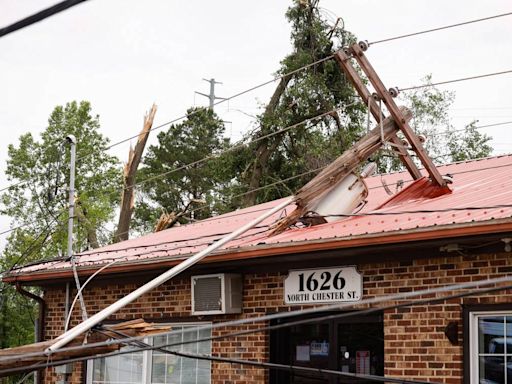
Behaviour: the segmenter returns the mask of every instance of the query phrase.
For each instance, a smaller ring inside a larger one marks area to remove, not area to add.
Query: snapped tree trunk
[[[130,148],[128,161],[124,168],[123,190],[121,202],[121,207],[117,229],[114,238],[114,243],[120,242],[128,239],[131,219],[134,208],[134,187],[135,177],[153,122],[157,107],[154,103],[148,113],[144,117],[144,121],[143,128],[138,138],[137,143],[134,149]]]
[[[248,193],[243,196],[242,205],[246,207],[254,205],[256,201],[257,192],[256,190],[260,185],[262,177],[267,170],[268,166],[268,162],[274,150],[278,147],[279,143],[283,136],[279,134],[279,137],[275,136],[271,139],[268,138],[260,141],[255,152],[255,158],[252,166],[248,187]],[[281,97],[291,79],[291,76],[286,76],[281,79],[272,96],[265,110],[263,117],[263,122],[271,116],[274,112],[279,103]],[[262,127],[261,132],[262,135],[270,133],[269,127]]]

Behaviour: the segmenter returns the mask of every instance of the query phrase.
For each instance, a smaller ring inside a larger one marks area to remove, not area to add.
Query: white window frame
[[[140,384],[151,384],[151,380],[152,366],[151,368],[152,355],[153,349],[148,351],[143,351],[142,373],[142,377],[144,381]],[[198,327],[213,324],[210,322],[194,322],[192,323],[185,322],[181,323],[161,323],[161,325],[167,325],[171,327],[171,331],[153,335],[143,339],[144,343],[149,343],[151,338],[162,335],[172,332],[172,327],[184,327],[182,326],[191,327]],[[86,384],[91,384],[93,381],[93,365],[94,359],[89,359],[91,360],[87,360],[86,375]],[[210,366],[210,384],[211,382],[211,364]]]
[[[492,310],[488,311],[471,311],[469,314],[469,361],[470,366],[469,371],[471,384],[479,384],[479,357],[480,357],[478,345],[479,339],[479,330],[478,321],[480,317],[504,316],[512,317],[512,310],[501,310],[495,311]],[[512,384],[512,383],[507,383],[507,376],[505,372],[505,384]],[[504,356],[509,355],[505,353]],[[505,350],[506,352],[506,345]],[[506,358],[505,363],[506,365]]]

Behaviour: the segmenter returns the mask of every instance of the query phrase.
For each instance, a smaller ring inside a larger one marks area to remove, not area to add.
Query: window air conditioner
[[[191,280],[192,294],[192,315],[198,315],[224,314],[233,313],[242,313],[242,276],[237,274],[211,274],[209,275],[192,276]]]

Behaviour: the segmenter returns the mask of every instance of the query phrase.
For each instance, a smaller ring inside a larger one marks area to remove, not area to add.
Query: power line
[[[196,240],[209,239],[202,242],[180,246],[178,246],[172,249],[161,249],[156,252],[164,252],[179,248],[179,249],[194,248],[199,246],[206,245],[218,240],[223,236],[232,233],[230,232],[217,233],[210,235],[200,236],[196,238],[179,240],[168,241],[154,244],[147,246],[129,247],[118,249],[115,251],[107,250],[92,252],[94,254],[101,254],[135,249],[153,247],[170,244],[174,244]],[[257,229],[263,229],[260,231],[252,232],[237,238],[239,240],[255,236],[267,232],[271,224],[259,226],[253,228]],[[68,257],[64,258],[61,257],[56,259],[52,259],[31,263],[30,266],[38,265],[48,263],[52,263],[50,266],[62,261],[66,261]],[[140,257],[155,252],[154,249],[153,251],[141,252],[135,255],[129,255]],[[112,257],[107,260],[119,260],[127,257],[125,254],[120,256]],[[82,254],[76,254],[77,257],[86,256]],[[25,266],[19,267],[24,269]],[[76,266],[80,266],[79,262]]]
[[[253,360],[244,360],[211,355],[197,354],[188,353],[169,350],[159,346],[155,347],[143,341],[137,341],[129,344],[158,351],[165,354],[169,354],[181,357],[205,361],[224,362],[232,364],[237,364],[261,367],[269,369],[285,370],[290,372],[301,371],[320,374],[330,376],[347,377],[347,378],[367,380],[371,382],[375,382],[405,384],[434,384],[433,382],[417,381],[398,378],[390,376],[381,376],[369,374],[361,374],[318,368],[298,366],[290,364],[286,365],[277,363],[264,362]],[[125,338],[126,335],[118,331],[111,331]],[[104,332],[98,331],[104,334],[108,334]]]
[[[473,129],[480,129],[498,126],[507,125],[512,124],[512,121],[507,121],[505,122],[497,123],[484,125],[480,126],[474,126]],[[435,133],[429,136],[440,136],[447,135],[458,132],[463,132],[469,130],[467,129],[472,127],[468,126],[465,128],[459,129],[451,131]]]
[[[65,10],[86,1],[87,0],[65,0],[25,18],[5,27],[0,28],[0,37],[1,37],[36,23]]]
[[[512,208],[512,204],[499,204],[501,205],[483,206],[457,207],[439,209],[423,210],[391,211],[393,212],[374,212],[362,213],[325,215],[320,217],[363,217],[397,215],[405,214],[426,213],[438,213],[454,211],[476,210],[508,208]],[[152,244],[151,247],[169,244],[173,244],[195,240],[208,239],[205,243],[200,243],[184,246],[178,248],[192,248],[216,241],[215,237],[226,235],[231,232],[222,232],[213,234],[179,240],[175,240]],[[512,164],[506,164],[498,166],[486,167],[467,171],[453,172],[450,175],[469,173],[512,166]],[[119,248],[115,250],[93,251],[94,254],[106,253],[123,251],[147,247],[139,246],[137,247],[131,247]],[[45,260],[32,263],[26,266],[37,265],[47,263],[56,263],[67,259],[61,258]],[[227,217],[240,216],[250,214],[257,212],[267,210],[262,208],[262,209],[245,212],[234,213]],[[240,238],[248,238],[266,232],[267,229],[262,230],[262,231],[245,235]],[[147,251],[134,256],[141,256],[152,253],[155,251]],[[201,222],[206,222],[211,220],[215,220],[219,217],[213,217],[202,220]],[[109,258],[109,260],[121,259],[127,256],[118,256],[114,258]],[[255,228],[268,228],[271,225],[263,225]],[[370,187],[368,189],[378,189],[384,187],[380,186]],[[404,183],[414,181],[411,179],[403,181]],[[168,251],[170,249],[161,249],[160,252]],[[310,172],[318,171],[323,168],[320,168]],[[301,174],[294,177],[300,177],[304,175]],[[80,253],[75,256],[81,257]],[[390,185],[394,185],[398,183],[391,183]]]
[[[427,298],[419,299],[409,302],[402,302],[386,306],[374,307],[347,312],[300,320],[245,330],[234,333],[214,336],[198,339],[160,345],[151,347],[151,349],[175,346],[229,337],[237,335],[262,332],[273,327],[283,327],[306,323],[322,321],[330,319],[347,317],[379,311],[421,304],[442,302],[446,300],[502,290],[512,289],[512,285],[500,286],[494,286],[497,284],[508,283],[512,282],[512,276],[505,276],[497,278],[488,279],[438,287],[378,297],[373,297],[354,302],[338,303],[311,308],[271,314],[262,316],[239,319],[195,327],[184,330],[167,332],[168,335],[197,332],[252,323],[269,321],[295,317],[301,315],[315,314],[328,311],[352,309],[362,306],[398,301],[428,295]],[[136,336],[82,345],[59,348],[55,353],[62,353],[92,348],[123,344],[143,340],[146,336]],[[20,359],[20,355],[24,358],[48,355],[43,351],[25,353],[14,356],[0,356],[0,362]],[[77,360],[69,360],[56,362],[52,365],[40,364],[30,367],[20,368],[24,370],[63,364],[69,362],[89,360],[93,357],[84,357]],[[435,294],[462,290],[473,289],[466,292],[439,297]],[[132,350],[119,351],[99,356],[106,357],[135,352]],[[0,370],[0,374],[18,372],[10,370]],[[488,288],[481,287],[494,285]]]
[[[231,100],[239,97],[260,88],[275,82],[284,78],[292,76],[297,73],[331,59],[335,56],[334,55],[330,55],[312,63],[308,64],[289,72],[282,75],[277,76],[267,81],[251,87],[214,103],[213,106],[216,106],[220,104]],[[182,120],[199,112],[195,111],[190,114],[186,114],[159,125],[151,128],[148,132],[149,132],[163,128],[178,121]],[[106,150],[131,140],[139,137],[139,134],[132,136],[114,143],[107,147]],[[80,160],[84,157],[77,159]]]
[[[444,81],[435,83],[431,83],[422,85],[414,86],[403,88],[399,88],[399,91],[405,91],[424,88],[433,86],[446,84],[464,81],[482,78],[500,75],[505,74],[512,73],[512,70],[506,70],[504,71],[496,72],[485,74],[468,77]]]
[[[280,134],[303,125],[314,120],[320,119],[337,111],[339,109],[334,109],[315,116],[270,133],[256,138],[247,142],[240,141],[239,143],[221,152],[207,156],[201,159],[156,175],[154,175],[126,187],[123,187],[123,190],[131,189],[138,185],[141,185],[153,180],[163,177],[181,170],[189,168],[219,157],[227,153],[234,151],[263,140]],[[358,103],[355,102],[344,107],[348,107]]]
[[[304,120],[292,125],[283,128],[265,135],[256,138],[245,143],[243,139],[223,151],[205,157],[198,160],[164,172],[159,174],[154,175],[125,187],[124,186],[118,190],[111,192],[113,193],[117,193],[134,188],[139,185],[142,185],[148,182],[191,167],[202,164],[208,161],[222,156],[225,154],[242,148],[273,136],[283,133],[307,123],[327,116],[339,110],[339,108],[337,109],[331,110]],[[30,224],[31,223],[26,223],[19,226],[5,230],[0,233],[0,235],[14,231]],[[17,186],[29,182],[27,181],[23,181],[16,184],[0,189],[1,192],[14,186]],[[354,102],[342,107],[346,108],[356,104],[358,102]],[[238,197],[253,191],[248,191],[242,194],[236,195]],[[193,212],[197,210],[197,208],[189,212]],[[204,206],[203,210],[208,206]]]
[[[407,214],[426,213],[438,213],[458,211],[488,210],[504,208],[512,208],[512,204],[503,204],[499,205],[462,207],[457,207],[438,209],[413,210],[399,211],[370,212],[366,213],[338,214],[315,215],[319,218],[336,217],[346,218],[357,217],[391,216]],[[185,245],[178,245],[174,248],[170,248],[147,251],[128,255],[131,257],[138,257],[143,256],[157,252],[168,252],[177,249],[194,248],[207,245],[232,232],[224,232],[179,240],[175,240],[151,244],[150,247],[155,247],[170,244],[174,244],[196,240],[208,239],[203,242]],[[127,251],[142,248],[146,248],[149,246],[131,246],[133,247],[117,248],[114,250],[92,251],[91,254],[116,253],[122,251]],[[256,227],[264,229],[257,232],[252,232],[238,238],[237,240],[253,237],[257,235],[262,234],[268,231],[272,224],[269,224]],[[61,257],[56,259],[52,259],[31,263],[30,265],[22,266],[18,269],[24,268],[28,266],[38,265],[48,263],[54,264],[67,259]],[[110,258],[107,260],[119,260],[127,257],[127,255],[122,255]],[[81,257],[87,255],[77,254],[75,256]],[[80,262],[78,259],[78,267]]]
[[[430,29],[416,32],[397,36],[375,41],[369,43],[369,45],[373,45],[381,43],[400,39],[419,35],[438,31],[442,30],[461,26],[470,24],[484,21],[503,17],[507,16],[512,15],[512,12],[504,13],[487,17],[476,19],[458,23]]]
[[[225,98],[222,99],[213,104],[215,106],[239,97],[246,94],[282,79],[295,75],[295,74],[319,64],[332,59],[335,55],[330,55],[314,62],[273,78],[265,82],[256,85]],[[199,109],[197,109],[191,113],[183,115],[151,128],[148,132],[151,132],[163,128],[195,114],[199,113]],[[139,137],[139,133],[135,135],[121,140],[107,146],[102,150],[105,151],[109,150],[112,148]],[[29,181],[20,181],[20,182],[1,188],[0,193],[8,189],[27,183]],[[92,152],[76,158],[79,162],[92,155]]]

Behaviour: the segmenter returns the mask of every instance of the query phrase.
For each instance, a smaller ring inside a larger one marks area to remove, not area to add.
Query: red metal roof
[[[504,221],[512,218],[512,207],[504,207],[484,209],[461,209],[471,207],[484,207],[512,204],[512,155],[500,156],[439,166],[440,173],[453,175],[452,193],[434,197],[425,188],[425,178],[413,182],[407,172],[373,176],[366,180],[369,189],[368,202],[357,216],[343,218],[336,222],[305,228],[292,228],[277,236],[268,237],[268,226],[293,209],[293,205],[270,218],[240,238],[231,242],[214,255],[233,253],[241,254],[245,251],[253,252],[262,249],[279,254],[280,247],[315,242],[322,242],[357,238],[371,235],[375,243],[382,236],[414,230],[425,232],[435,232],[447,226],[469,227],[477,223]],[[119,264],[149,264],[182,259],[201,250],[214,241],[260,215],[264,211],[278,204],[277,200],[215,217],[196,223],[173,228],[79,254],[76,259],[80,269],[95,269],[104,264],[117,260]],[[11,272],[5,280],[11,280],[21,275],[38,275],[45,272],[70,270],[70,263],[65,261],[54,261],[20,268]],[[383,181],[394,194],[390,197],[383,185]],[[463,210],[449,210],[454,208]]]

